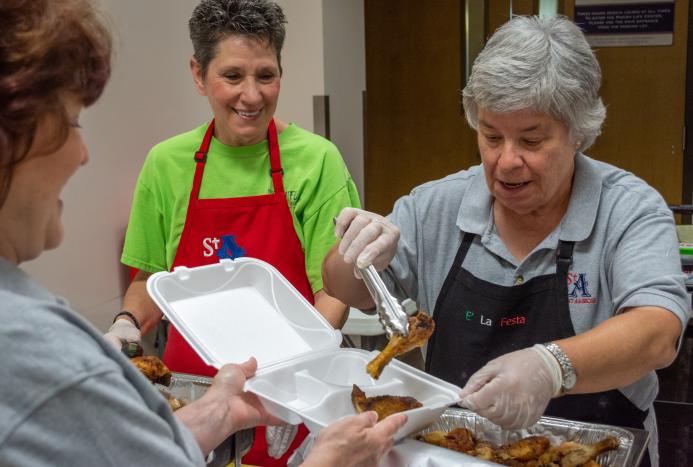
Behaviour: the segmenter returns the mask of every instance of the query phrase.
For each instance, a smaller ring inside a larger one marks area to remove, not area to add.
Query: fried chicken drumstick
[[[460,452],[467,453],[473,451],[476,447],[474,438],[471,432],[465,428],[457,428],[448,432],[440,430],[430,432],[418,438],[428,443]]]
[[[384,395],[371,397],[367,397],[363,391],[358,386],[354,384],[352,390],[352,404],[358,413],[369,411],[376,411],[378,415],[378,422],[392,414],[420,407],[423,405],[413,397]]]
[[[152,383],[156,383],[168,386],[171,381],[171,373],[167,366],[157,357],[149,355],[149,356],[132,357],[130,360]]]
[[[521,439],[511,444],[503,446],[493,452],[497,459],[503,461],[508,461],[511,459],[522,462],[526,462],[538,458],[547,451],[550,446],[550,441],[547,437],[541,436],[531,436]]]
[[[165,386],[170,386],[172,375],[168,368],[158,357],[150,355],[146,356],[139,355],[129,358],[133,365],[137,368],[153,383]],[[158,387],[159,391],[166,399],[172,411],[175,411],[186,405],[186,402],[173,396],[168,390]]]
[[[397,334],[393,334],[385,348],[367,365],[367,371],[374,379],[378,379],[385,366],[395,357],[403,354],[417,347],[421,347],[431,336],[435,328],[434,320],[423,311],[419,311],[416,315],[409,317],[409,334],[405,337]]]
[[[583,467],[593,460],[601,453],[618,449],[618,440],[611,436],[593,444],[582,444],[571,441],[567,441],[556,448],[550,449],[546,454],[538,459],[544,463],[539,465],[570,467]]]

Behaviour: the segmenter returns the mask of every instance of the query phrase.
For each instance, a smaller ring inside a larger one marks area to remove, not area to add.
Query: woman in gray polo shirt
[[[461,403],[507,429],[532,425],[543,413],[572,419],[649,429],[651,433],[650,458],[657,465],[656,428],[652,404],[659,388],[654,370],[669,365],[676,356],[678,341],[689,314],[673,217],[660,194],[634,175],[583,155],[599,134],[606,112],[598,93],[601,82],[600,66],[580,30],[566,18],[517,17],[496,31],[476,60],[463,96],[467,120],[477,132],[482,164],[416,188],[399,200],[388,218],[356,209],[344,209],[336,221],[336,234],[342,238],[324,261],[323,275],[326,292],[353,306],[364,309],[374,307],[368,291],[353,273],[353,266],[373,264],[396,293],[413,299],[436,320],[436,330],[427,346],[426,371],[463,387]]]

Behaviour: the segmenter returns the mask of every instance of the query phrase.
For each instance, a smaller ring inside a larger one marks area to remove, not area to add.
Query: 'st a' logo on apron
[[[222,235],[221,238],[205,238],[203,241],[203,255],[208,258],[214,254],[220,259],[235,259],[246,255],[246,250],[239,245],[236,240],[235,235]]]
[[[216,254],[219,259],[235,259],[246,255],[246,251],[241,247],[237,243],[234,235],[225,235],[221,237],[222,243],[221,248],[217,250]]]

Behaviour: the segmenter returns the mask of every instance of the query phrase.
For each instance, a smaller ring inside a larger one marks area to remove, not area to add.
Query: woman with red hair
[[[110,75],[111,37],[101,15],[89,0],[3,0],[0,4],[0,322],[0,342],[4,349],[0,375],[0,466],[41,465],[148,465],[204,465],[204,456],[228,436],[239,429],[278,422],[265,411],[256,396],[243,391],[244,380],[255,372],[256,360],[222,367],[204,396],[173,413],[164,398],[125,357],[102,337],[100,332],[69,308],[66,302],[37,284],[18,266],[61,244],[63,236],[61,191],[75,172],[90,160],[78,124],[81,110],[98,100]],[[376,462],[392,444],[392,436],[407,418],[400,414],[376,425],[374,412],[344,419],[322,432],[304,465],[355,465]]]

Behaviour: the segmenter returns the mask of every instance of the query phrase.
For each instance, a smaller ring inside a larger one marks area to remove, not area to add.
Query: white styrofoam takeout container
[[[358,384],[368,396],[387,394],[415,397],[424,406],[407,412],[408,420],[394,438],[399,439],[422,429],[441,415],[447,407],[459,401],[460,388],[396,360],[387,365],[377,381],[366,373],[366,365],[378,352],[340,348],[341,336],[293,286],[270,264],[257,259],[246,257],[193,268],[180,267],[171,272],[161,272],[151,275],[146,289],[163,312],[205,363],[219,369],[224,363],[240,363],[253,356],[259,361],[257,374],[246,382],[245,389],[258,395],[266,409],[275,416],[293,424],[303,422],[314,433],[342,417],[355,414],[351,401],[352,384]]]

